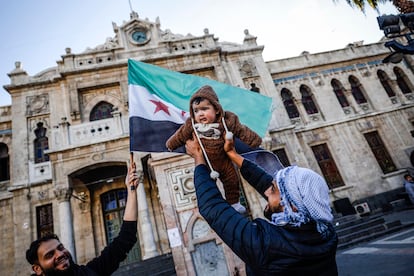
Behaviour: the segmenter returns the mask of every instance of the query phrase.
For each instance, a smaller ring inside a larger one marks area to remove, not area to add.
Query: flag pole
[[[136,167],[136,165],[134,161],[133,152],[130,152],[130,163],[132,168],[135,169]],[[131,190],[135,190],[137,188],[133,185],[131,185],[130,188]]]

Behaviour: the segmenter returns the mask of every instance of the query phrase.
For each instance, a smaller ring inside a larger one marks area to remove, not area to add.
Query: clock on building
[[[146,43],[149,39],[147,31],[143,29],[136,29],[138,30],[134,30],[131,35],[132,39],[135,43],[142,44]]]

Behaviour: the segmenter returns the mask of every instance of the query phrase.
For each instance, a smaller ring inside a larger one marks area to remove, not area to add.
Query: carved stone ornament
[[[176,34],[172,33],[170,29],[165,29],[167,30],[161,31],[161,39],[164,41],[176,40],[179,39],[184,38],[184,36],[180,34]]]
[[[190,172],[186,169],[180,169],[182,170],[177,170],[170,174],[171,184],[172,182],[172,188],[174,195],[175,202],[178,211],[189,208],[192,208],[196,206],[195,200],[195,190],[193,180],[193,171]]]
[[[246,60],[241,63],[239,63],[240,70],[242,78],[243,77],[250,77],[256,75],[257,75],[257,70],[255,66],[251,60]]]
[[[192,231],[192,238],[194,239],[198,239],[206,237],[211,231],[211,229],[207,222],[206,221],[201,219],[197,219],[197,220],[194,224]]]
[[[49,99],[47,94],[42,94],[40,95],[32,96],[28,96],[26,99],[26,114],[28,115],[32,115],[48,113],[49,111]]]
[[[217,245],[215,241],[211,241],[195,245],[195,250],[192,254],[194,265],[196,269],[197,275],[223,275],[222,271],[227,271],[227,265],[222,246]]]
[[[59,187],[61,188],[56,188],[54,191],[56,197],[59,202],[68,201],[69,201],[70,198],[72,194],[72,190],[71,188],[67,188]]]
[[[93,48],[87,47],[89,48],[86,48],[85,52],[92,52],[106,50],[113,49],[119,47],[119,43],[117,37],[113,38],[112,37],[108,37],[103,44],[97,46]]]

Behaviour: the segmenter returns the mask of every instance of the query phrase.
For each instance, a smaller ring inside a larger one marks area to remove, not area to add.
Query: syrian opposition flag
[[[133,60],[128,60],[129,119],[130,137],[130,150],[144,152],[163,152],[168,151],[165,145],[166,140],[180,127],[189,116],[189,101],[193,93],[205,85],[209,85],[215,90],[224,109],[237,114],[241,123],[246,125],[262,137],[264,136],[271,116],[272,99],[254,92],[222,83],[206,78],[172,71],[153,65]],[[177,151],[183,152],[184,147]]]

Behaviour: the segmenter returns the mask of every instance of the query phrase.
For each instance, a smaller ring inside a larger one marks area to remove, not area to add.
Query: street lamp
[[[386,37],[395,37],[400,35],[401,28],[400,27],[400,17],[397,15],[385,15],[377,17],[378,24],[380,29],[383,30]]]
[[[404,54],[403,54],[399,52],[393,52],[387,56],[383,59],[383,63],[388,63],[390,62],[396,64],[402,61]]]
[[[384,33],[387,38],[392,38],[403,37],[407,40],[407,44],[400,43],[394,39],[386,42],[384,46],[390,49],[393,52],[382,61],[385,63],[389,62],[396,63],[400,62],[402,59],[404,54],[414,54],[414,39],[410,36],[413,35],[414,23],[414,13],[406,13],[408,14],[392,15],[385,15],[377,17],[379,27]],[[410,31],[404,31],[402,34],[401,23]]]

